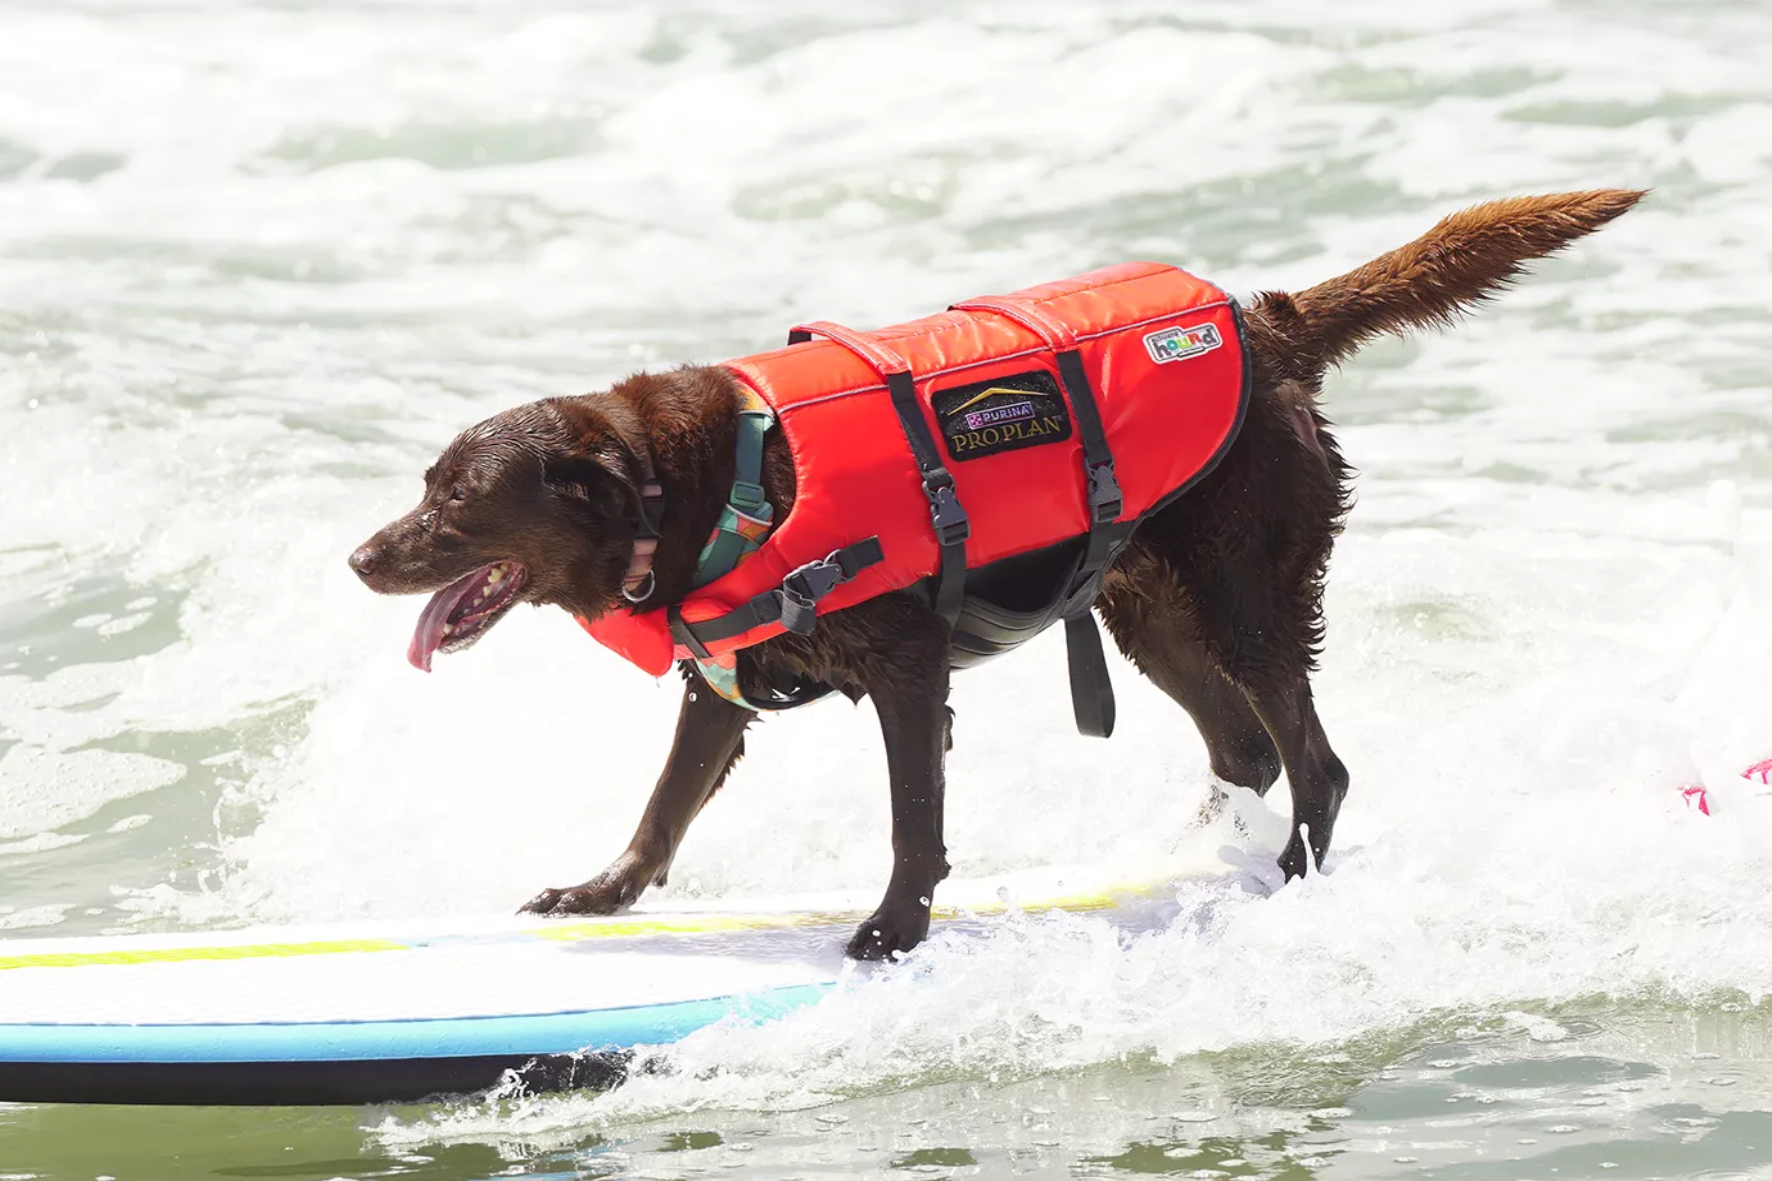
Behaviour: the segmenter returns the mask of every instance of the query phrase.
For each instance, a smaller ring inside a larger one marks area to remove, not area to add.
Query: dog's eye
[[[462,485],[458,484],[453,486],[451,493],[451,499],[455,501],[461,501],[467,499],[467,491]]]

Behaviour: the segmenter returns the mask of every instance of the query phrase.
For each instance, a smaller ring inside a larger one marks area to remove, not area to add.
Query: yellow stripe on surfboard
[[[860,910],[771,914],[668,917],[610,917],[555,924],[529,932],[539,938],[556,941],[575,941],[590,938],[709,933],[820,927],[857,923],[868,916]],[[1028,914],[1058,910],[1082,912],[1113,908],[1135,891],[1129,889],[1123,894],[1090,894],[1024,904],[1011,904],[998,901],[968,906],[934,906],[931,913],[933,921],[953,920],[968,915],[995,916],[1016,908]]]
[[[317,955],[411,950],[429,944],[432,940],[346,939],[336,940],[79,952],[35,953],[0,956],[0,970],[55,967],[116,966],[294,957]],[[867,916],[859,910],[771,914],[615,916],[556,923],[510,932],[515,939],[536,938],[557,942],[572,942],[590,939],[703,934],[833,926],[855,923]],[[996,901],[968,906],[935,906],[931,913],[935,921],[953,920],[967,915],[995,916],[1016,908],[1029,914],[1061,910],[1084,912],[1111,908],[1148,888],[1128,887],[1114,892],[1085,894],[1018,905]],[[456,939],[447,937],[438,942],[453,943]]]
[[[0,969],[118,965],[290,957],[339,953],[405,950],[408,945],[389,940],[355,939],[310,942],[83,952],[47,953],[0,956]]]

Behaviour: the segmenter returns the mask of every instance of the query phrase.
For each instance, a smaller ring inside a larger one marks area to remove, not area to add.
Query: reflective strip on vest
[[[821,615],[912,585],[937,571],[940,555],[917,467],[881,377],[850,349],[828,340],[817,340],[727,362],[724,367],[773,407],[795,464],[795,503],[756,553],[729,574],[691,592],[678,606],[691,625],[724,615],[779,585],[788,573],[863,538],[879,536],[885,559],[834,590],[817,605]],[[1236,310],[1222,290],[1169,265],[1132,262],[1014,293],[1073,334],[1096,398],[1124,501],[1118,520],[1138,518],[1206,470],[1227,447],[1241,419],[1248,378]],[[958,310],[863,335],[887,344],[910,363],[923,411],[972,523],[965,551],[969,570],[1086,534],[1091,529],[1080,436],[1049,343],[1014,319],[986,310]],[[584,626],[598,641],[656,677],[689,653],[673,645],[665,610],[618,610]],[[737,651],[782,633],[777,622],[707,646],[716,655]],[[966,387],[958,399],[941,394]]]

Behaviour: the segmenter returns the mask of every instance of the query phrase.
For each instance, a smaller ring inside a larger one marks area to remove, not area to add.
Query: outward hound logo
[[[1068,440],[1072,432],[1068,408],[1052,375],[1042,369],[933,392],[931,398],[951,459],[961,462],[1011,450]]]
[[[1189,359],[1221,347],[1222,339],[1216,326],[1209,323],[1194,327],[1177,327],[1165,329],[1148,334],[1142,339],[1154,363],[1160,364]]]

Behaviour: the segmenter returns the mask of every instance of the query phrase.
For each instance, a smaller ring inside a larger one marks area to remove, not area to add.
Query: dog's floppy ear
[[[547,455],[543,460],[543,480],[559,496],[587,504],[601,515],[616,520],[631,518],[640,502],[640,491],[620,454],[577,450],[569,453]]]

